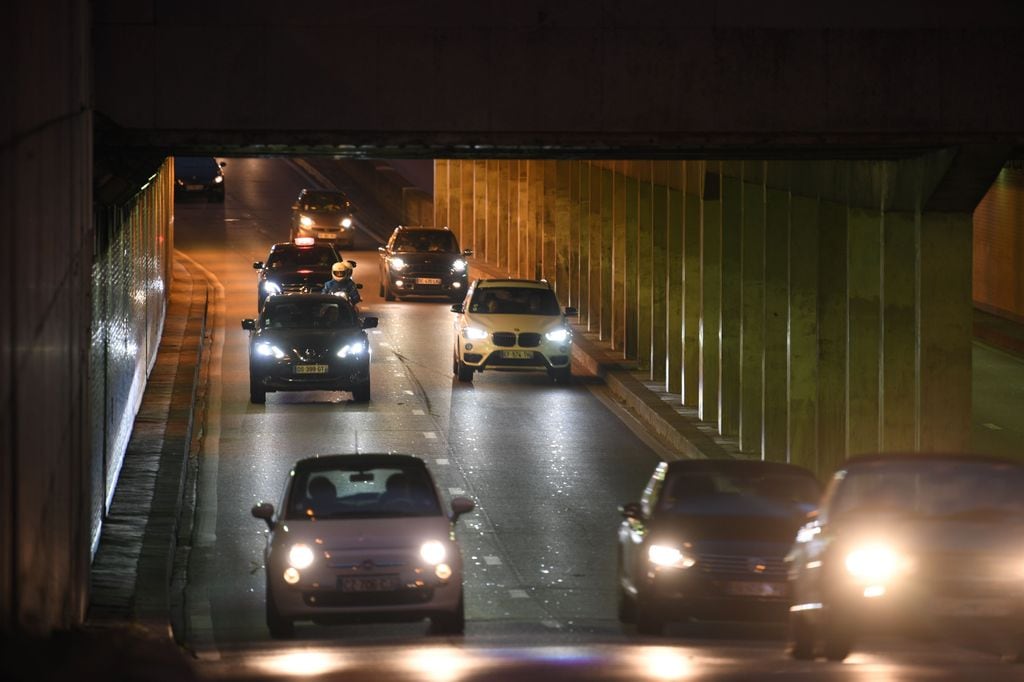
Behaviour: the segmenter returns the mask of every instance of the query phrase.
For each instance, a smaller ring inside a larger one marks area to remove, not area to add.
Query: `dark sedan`
[[[227,164],[210,157],[175,157],[174,162],[175,184],[175,194],[176,198],[191,196],[202,196],[217,202],[223,202],[225,195],[225,178],[222,170]]]
[[[1024,462],[962,455],[888,454],[853,459],[836,472],[817,513],[800,531],[788,560],[794,600],[790,612],[790,655],[801,660],[820,656],[837,661],[843,660],[862,634],[919,634],[929,637],[958,636],[965,632],[980,634],[1020,662],[1024,651]]]
[[[331,279],[332,265],[340,259],[334,247],[329,244],[316,242],[312,237],[299,237],[290,242],[277,243],[272,246],[266,261],[255,261],[251,267],[259,271],[257,285],[258,307],[261,310],[267,297],[274,294],[307,293],[319,293],[326,282]]]
[[[623,623],[635,623],[641,634],[662,634],[666,623],[691,618],[718,620],[785,620],[789,597],[784,560],[798,529],[818,500],[821,488],[812,473],[800,467],[776,462],[716,459],[708,460],[683,460],[659,464],[647,485],[640,501],[624,505],[621,510],[624,519],[619,528],[619,617]]]
[[[466,258],[472,255],[472,250],[460,250],[456,236],[446,228],[398,226],[393,232],[386,245],[379,248],[380,258],[380,295],[389,301],[410,296],[444,297],[457,302],[464,299],[468,286],[468,265]]]
[[[355,401],[365,402],[370,400],[370,344],[364,329],[377,327],[377,317],[359,318],[347,300],[328,294],[296,294],[268,296],[258,320],[242,319],[242,328],[250,331],[250,398],[252,403],[265,403],[267,392],[319,390],[350,391]]]

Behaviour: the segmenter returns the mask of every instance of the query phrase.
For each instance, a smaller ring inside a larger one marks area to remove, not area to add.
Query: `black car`
[[[635,623],[642,634],[661,635],[667,622],[692,618],[716,620],[785,620],[790,599],[784,560],[798,529],[819,498],[820,486],[811,472],[798,466],[775,462],[723,459],[660,462],[646,487],[640,501],[624,505],[620,510],[624,519],[618,531],[619,555],[619,619],[625,623]]]
[[[286,293],[316,293],[321,291],[325,282],[331,279],[331,269],[334,263],[340,260],[335,248],[329,244],[316,242],[313,238],[306,237],[273,245],[266,261],[257,261],[253,263],[253,268],[259,271],[257,286],[258,304],[261,310],[266,298],[271,295]]]
[[[370,400],[370,348],[365,329],[377,326],[377,317],[360,318],[346,299],[328,294],[296,294],[268,296],[259,319],[242,319],[242,328],[250,331],[249,353],[250,361],[250,401],[256,404],[265,402],[267,392],[315,390],[350,391],[357,402],[365,402]]]
[[[461,250],[454,234],[447,228],[398,226],[393,232],[386,245],[379,248],[380,258],[380,295],[389,301],[408,296],[444,297],[454,301],[462,301],[468,286],[468,265],[466,258],[472,255],[472,250]]]
[[[222,170],[227,164],[210,157],[174,157],[175,193],[176,198],[191,196],[202,196],[217,202],[223,202],[225,195],[225,178]]]
[[[800,660],[820,656],[841,662],[862,634],[922,635],[928,638],[958,637],[965,633],[983,637],[1020,662],[1024,657],[1024,462],[967,455],[905,454],[893,453],[854,458],[837,470],[815,515],[800,531],[787,561],[794,594],[790,614],[790,655]]]
[[[312,237],[318,240],[331,242],[338,248],[353,248],[356,228],[356,209],[347,195],[339,191],[302,189],[292,207],[291,228],[291,237]]]

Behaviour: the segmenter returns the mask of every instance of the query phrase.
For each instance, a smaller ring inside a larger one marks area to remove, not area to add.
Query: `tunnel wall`
[[[938,211],[928,208],[952,167],[952,154],[941,153],[903,161],[725,161],[436,160],[435,165],[435,225],[449,225],[478,258],[526,278],[544,277],[553,284],[561,302],[579,308],[579,323],[672,392],[751,457],[796,462],[825,474],[850,455],[886,449],[954,451],[968,447],[970,430],[971,322],[971,209]]]
[[[1024,221],[1024,170],[1019,163],[1004,168],[974,213],[974,253],[973,292],[975,303],[984,309],[1024,323]]]

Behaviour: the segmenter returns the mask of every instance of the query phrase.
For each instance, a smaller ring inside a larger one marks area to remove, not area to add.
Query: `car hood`
[[[474,313],[465,317],[467,325],[481,328],[487,331],[510,331],[544,333],[557,329],[562,329],[566,326],[562,316],[501,314],[486,314]]]
[[[892,542],[904,550],[919,554],[953,554],[1002,553],[1024,558],[1024,519],[993,520],[983,521],[917,518],[896,518],[879,516],[871,519],[854,520],[832,525],[836,537],[850,543],[879,540]]]
[[[655,516],[650,525],[651,534],[673,539],[679,542],[705,543],[780,543],[788,546],[793,542],[800,527],[806,520],[806,511],[795,505],[757,497],[737,496],[716,496],[703,499],[697,499],[670,512],[663,512]]]
[[[449,520],[443,516],[414,517],[307,520],[288,520],[283,522],[275,532],[274,542],[304,542],[321,545],[328,551],[360,549],[374,550],[385,549],[417,548],[427,540],[447,540],[451,531]]]
[[[282,329],[264,330],[257,334],[255,340],[270,343],[285,351],[290,350],[302,350],[310,348],[320,350],[337,350],[347,343],[362,338],[362,333],[358,326],[334,330]]]
[[[325,267],[318,267],[302,268],[309,271],[304,273],[292,272],[268,273],[266,279],[269,281],[280,284],[310,284],[323,285],[327,280],[331,279],[331,269],[329,265]]]

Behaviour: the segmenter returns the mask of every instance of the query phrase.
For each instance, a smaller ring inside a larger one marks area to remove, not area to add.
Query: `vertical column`
[[[917,412],[916,379],[916,332],[915,327],[916,279],[917,215],[912,212],[888,212],[883,214],[882,311],[882,380],[880,409],[882,421],[880,449],[892,451],[910,451],[916,448],[916,416]]]
[[[487,240],[488,199],[487,160],[473,160],[474,184],[474,208],[473,233],[473,241],[479,257],[486,262],[491,263],[492,259]]]
[[[611,208],[612,276],[611,285],[611,345],[613,350],[624,353],[625,343],[627,281],[626,276],[626,261],[625,199],[626,195],[625,174],[625,161],[616,161],[611,174],[612,203]]]
[[[554,227],[555,254],[554,280],[559,298],[563,305],[569,305],[573,295],[570,276],[571,261],[570,257],[571,245],[570,239],[571,219],[571,181],[574,162],[566,160],[554,161],[555,169],[555,204]]]
[[[718,429],[721,434],[730,437],[738,437],[740,406],[740,351],[741,287],[742,168],[741,162],[723,163],[721,183],[721,314],[718,334],[720,339]]]
[[[652,165],[652,234],[653,252],[652,259],[651,366],[650,377],[652,381],[659,381],[667,386],[668,326],[668,245],[669,223],[669,176],[673,162],[655,161]]]
[[[496,265],[500,266],[499,231],[500,202],[501,198],[499,181],[500,177],[499,165],[501,161],[495,160],[486,160],[486,214],[485,229],[488,260]]]
[[[580,216],[582,203],[581,188],[581,161],[571,159],[568,163],[567,173],[568,193],[568,227],[565,246],[567,259],[568,305],[580,308],[580,267],[579,260],[581,244],[580,229]]]
[[[461,210],[463,188],[461,183],[463,162],[459,160],[450,160],[449,164],[448,203],[448,225],[463,248],[469,248],[464,241],[461,226]]]
[[[638,182],[636,176],[636,166],[643,164],[630,162],[623,175],[624,199],[622,230],[624,234],[625,257],[624,314],[624,353],[627,358],[634,359],[638,357],[637,339],[639,328],[639,318],[638,313],[640,305],[639,284],[639,266],[638,261],[640,246],[638,223]]]
[[[921,451],[963,451],[969,449],[971,428],[972,314],[971,278],[972,264],[972,213],[953,213],[926,212],[922,214],[918,237],[919,249],[918,296],[919,400],[918,443]]]
[[[524,182],[522,177],[526,162],[522,160],[511,160],[510,165],[510,220],[509,231],[509,259],[508,272],[515,277],[520,276],[522,257],[522,242],[523,230],[522,226],[523,206],[523,188]]]
[[[683,352],[681,392],[683,405],[697,407],[699,402],[700,356],[699,333],[701,293],[701,257],[700,248],[701,232],[700,209],[704,161],[687,161],[684,198],[683,245],[683,289],[682,336]]]
[[[654,255],[652,176],[653,161],[641,161],[636,164],[638,180],[637,185],[637,230],[638,298],[637,309],[637,358],[640,369],[649,370],[652,365],[653,348],[652,341],[653,328],[654,294],[653,289]]]
[[[498,266],[506,270],[512,270],[513,262],[510,256],[510,226],[513,208],[512,199],[511,174],[511,167],[514,161],[506,160],[500,160],[498,171],[499,175],[498,182],[499,202],[497,260]]]
[[[600,206],[601,247],[600,258],[601,265],[600,272],[601,285],[600,296],[600,340],[611,340],[613,321],[612,313],[613,241],[613,171],[602,166],[599,180],[601,187],[600,195],[601,199]]]
[[[434,197],[433,206],[434,210],[433,219],[433,226],[442,227],[448,225],[448,210],[449,196],[448,177],[449,161],[444,159],[434,159]]]
[[[787,437],[788,415],[787,383],[788,279],[790,196],[789,190],[767,189],[764,252],[765,274],[765,290],[764,363],[762,397],[763,405],[762,454],[766,460],[785,461],[788,449]],[[772,162],[769,166],[769,175],[776,186],[788,186],[788,169],[784,164]]]
[[[578,220],[579,238],[577,242],[578,258],[578,271],[579,295],[577,305],[580,317],[579,321],[581,325],[585,325],[587,329],[591,329],[591,283],[590,279],[591,263],[590,257],[591,239],[591,179],[592,163],[588,161],[581,161],[579,165],[579,215]]]
[[[741,261],[741,289],[742,305],[740,339],[741,347],[740,390],[741,394],[740,411],[739,444],[741,451],[762,455],[762,406],[764,335],[764,255],[765,209],[764,162],[744,162]]]
[[[589,227],[590,244],[589,253],[589,283],[588,330],[600,332],[601,320],[602,280],[601,276],[602,260],[602,244],[603,232],[601,222],[602,189],[601,185],[602,169],[594,162],[590,162],[590,198]]]
[[[530,201],[530,240],[532,268],[527,277],[533,279],[543,278],[544,244],[543,240],[545,217],[544,213],[545,197],[545,162],[541,160],[530,160],[530,187],[529,191]]]
[[[537,230],[538,202],[538,188],[542,186],[542,174],[538,183],[539,162],[531,159],[520,163],[525,166],[525,176],[521,190],[523,197],[521,207],[523,211],[523,218],[521,224],[523,232],[521,246],[520,277],[533,279],[537,275],[538,265],[536,241]]]
[[[847,342],[847,266],[848,236],[846,206],[835,202],[823,201],[819,203],[818,256],[819,261],[818,282],[818,429],[816,470],[819,476],[830,474],[846,457],[847,425],[846,419],[847,405],[846,374]]]
[[[700,362],[699,398],[698,413],[701,420],[711,422],[718,421],[720,361],[719,336],[721,313],[721,282],[722,224],[721,179],[719,162],[706,162],[702,180],[702,189],[700,207],[701,245],[701,295],[699,337]]]
[[[471,160],[460,160],[461,190],[460,215],[460,241],[464,248],[472,248],[478,258],[483,259],[475,239],[475,199],[476,189],[474,173],[475,169],[475,162]]]
[[[546,160],[542,162],[543,168],[543,201],[541,206],[542,218],[540,222],[540,227],[542,231],[542,272],[541,277],[552,283],[557,283],[557,270],[556,263],[557,255],[556,222],[558,189],[557,184],[557,162],[553,160]]]
[[[683,353],[683,292],[684,209],[686,180],[686,166],[684,162],[670,162],[669,175],[667,254],[667,292],[666,296],[667,316],[667,345],[666,390],[672,393],[682,393]]]
[[[880,311],[881,215],[879,208],[868,209],[849,207],[848,212],[848,339],[847,380],[848,402],[847,453],[852,454],[876,451],[879,447],[880,417],[879,407],[880,333],[881,326]]]
[[[791,199],[789,254],[789,301],[788,416],[788,446],[787,461],[814,470],[817,458],[817,429],[818,343],[817,322],[818,298],[818,236],[819,230],[818,199],[793,195]]]

